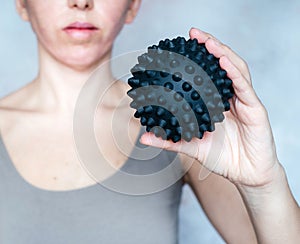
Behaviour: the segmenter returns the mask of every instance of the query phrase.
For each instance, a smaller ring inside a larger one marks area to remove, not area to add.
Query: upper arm
[[[228,180],[223,177],[210,172],[202,166],[199,162],[195,161],[187,172],[184,178],[185,182],[189,184],[210,221],[226,242],[231,244],[238,243],[257,243],[255,233],[244,203],[236,187]],[[182,156],[183,164],[186,157],[187,156]],[[198,177],[201,170],[202,177]]]

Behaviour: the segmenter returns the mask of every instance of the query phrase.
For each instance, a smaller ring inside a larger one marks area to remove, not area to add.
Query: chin
[[[79,60],[66,60],[62,62],[64,63],[63,64],[73,70],[81,72],[90,72],[96,68],[96,67],[100,65],[101,61],[97,60],[93,61]]]
[[[78,71],[90,71],[98,66],[102,63],[109,59],[111,51],[111,49],[105,52],[102,51],[104,50],[92,49],[84,49],[80,50],[74,50],[67,53],[70,55],[62,55],[57,59],[62,60],[62,63],[71,68]]]

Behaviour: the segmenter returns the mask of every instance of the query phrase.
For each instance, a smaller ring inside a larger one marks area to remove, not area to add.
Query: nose
[[[94,6],[94,0],[68,0],[68,4],[70,8],[76,8],[80,10],[89,10],[93,8]]]

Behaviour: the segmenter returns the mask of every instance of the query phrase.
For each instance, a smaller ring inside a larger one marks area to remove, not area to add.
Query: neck
[[[36,79],[33,83],[38,95],[38,102],[41,109],[45,111],[53,111],[66,113],[67,112],[73,112],[75,107],[76,101],[82,88],[91,76],[93,71],[102,64],[109,62],[111,55],[111,51],[106,54],[101,60],[94,64],[84,68],[80,67],[71,67],[56,60],[44,50],[39,49],[39,56],[40,68],[39,73]],[[113,76],[109,65],[105,65],[99,70],[97,70],[97,77],[101,77],[101,87],[107,87],[111,81]]]

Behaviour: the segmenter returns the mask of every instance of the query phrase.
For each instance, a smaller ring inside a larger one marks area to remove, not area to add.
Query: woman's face
[[[30,22],[39,42],[39,46],[57,60],[69,66],[79,69],[85,69],[97,64],[110,53],[114,41],[117,35],[125,23],[130,23],[134,18],[138,10],[140,4],[140,0],[17,0],[17,9],[22,18]]]

